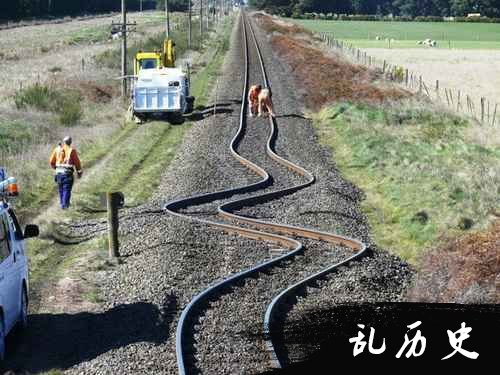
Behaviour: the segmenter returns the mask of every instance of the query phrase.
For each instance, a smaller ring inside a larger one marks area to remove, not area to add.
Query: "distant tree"
[[[189,6],[189,0],[169,0],[168,4],[169,8],[169,11],[180,11],[180,12],[188,10]],[[157,0],[157,9],[165,10],[165,1],[163,0]]]

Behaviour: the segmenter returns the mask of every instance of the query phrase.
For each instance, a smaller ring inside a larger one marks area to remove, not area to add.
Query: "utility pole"
[[[121,0],[122,16],[122,36],[121,67],[121,71],[123,79],[122,82],[122,98],[125,98],[127,91],[127,81],[126,77],[127,71],[127,26],[126,11],[126,7],[125,0]]]
[[[166,38],[169,39],[170,37],[170,22],[169,5],[168,0],[165,0],[165,4],[166,22]]]
[[[188,0],[188,49],[191,49],[192,43],[192,11],[191,0]]]
[[[200,0],[200,45],[204,44],[203,43],[203,0]]]
[[[208,31],[210,27],[210,0],[206,0],[206,30]]]

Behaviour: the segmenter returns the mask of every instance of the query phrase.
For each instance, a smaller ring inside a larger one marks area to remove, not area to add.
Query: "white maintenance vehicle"
[[[190,94],[190,77],[181,68],[175,67],[175,46],[171,39],[167,39],[164,43],[164,48],[163,52],[144,52],[140,51],[136,54],[134,64],[134,80],[132,91],[132,113],[135,120],[139,123],[152,116],[168,115],[171,119],[193,111],[194,99]]]
[[[38,236],[40,230],[34,225],[27,225],[23,233],[13,209],[7,200],[18,195],[18,189],[15,177],[7,178],[5,169],[0,168],[0,361],[4,359],[5,351],[5,338],[17,324],[21,328],[26,328],[28,323],[28,260],[25,252],[24,239]]]

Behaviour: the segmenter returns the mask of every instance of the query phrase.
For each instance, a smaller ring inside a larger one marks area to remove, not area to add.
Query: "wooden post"
[[[461,106],[460,102],[461,94],[460,90],[458,90],[457,99],[457,112],[460,112],[460,106]]]
[[[490,125],[494,126],[495,124],[495,122],[497,110],[498,103],[496,103],[495,105],[494,114],[493,112],[492,124]]]
[[[485,111],[485,98],[481,97],[481,123],[484,123]]]
[[[385,75],[386,65],[386,60],[384,60],[383,63],[383,72]]]
[[[423,89],[422,84],[422,76],[419,76],[419,94],[423,93],[422,92],[422,87]]]
[[[429,91],[425,83],[425,82],[422,81],[422,83],[428,97],[431,98],[430,92]]]
[[[109,258],[119,257],[119,251],[118,230],[119,226],[118,211],[119,206],[118,201],[115,197],[115,193],[106,193],[107,203],[108,224],[109,252]]]
[[[475,109],[475,105],[473,101],[471,99],[471,107],[473,115],[473,117],[477,120],[476,112]]]
[[[445,87],[444,91],[445,89],[445,93],[447,101],[448,106],[450,106],[450,100],[448,95],[448,91]]]
[[[83,73],[85,70],[85,61],[83,57],[81,61],[81,67]]]
[[[488,99],[487,110],[487,121],[489,125],[490,122],[490,103]]]
[[[409,73],[408,69],[405,69],[405,86],[408,87]]]

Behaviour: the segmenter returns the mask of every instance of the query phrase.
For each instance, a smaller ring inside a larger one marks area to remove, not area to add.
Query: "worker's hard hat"
[[[71,145],[72,141],[72,140],[71,136],[65,136],[63,140],[64,143],[68,145]]]

